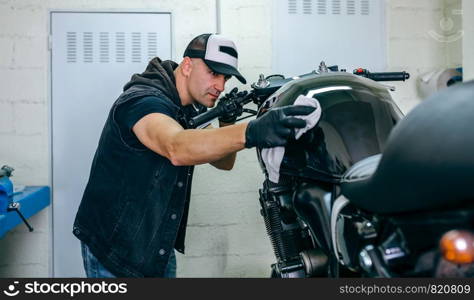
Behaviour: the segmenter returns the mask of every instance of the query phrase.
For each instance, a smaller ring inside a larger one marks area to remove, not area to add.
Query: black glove
[[[254,147],[269,148],[286,145],[289,138],[294,137],[295,133],[294,128],[304,128],[306,125],[306,121],[301,119],[289,116],[303,115],[307,115],[313,112],[317,108],[308,106],[294,105],[296,106],[286,106],[274,109],[267,112],[262,117],[252,121],[248,124],[245,135],[246,139],[245,147],[248,148]]]
[[[232,124],[236,122],[237,118],[242,115],[243,111],[243,107],[240,105],[235,105],[231,102],[236,98],[247,94],[244,92],[237,93],[238,89],[234,88],[230,93],[228,93],[220,99],[217,105],[222,107],[224,114],[219,117],[220,122]]]

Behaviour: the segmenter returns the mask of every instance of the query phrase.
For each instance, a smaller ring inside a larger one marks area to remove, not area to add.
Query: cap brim
[[[204,59],[204,61],[209,68],[215,72],[220,74],[227,75],[235,76],[242,84],[246,84],[246,82],[245,78],[241,75],[237,69],[229,65],[209,60]]]

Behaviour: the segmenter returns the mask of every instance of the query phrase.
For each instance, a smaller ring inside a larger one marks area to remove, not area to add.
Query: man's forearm
[[[237,154],[238,153],[234,152],[229,154],[221,159],[210,163],[212,165],[216,168],[222,170],[231,170],[234,166]],[[221,128],[229,126],[236,124],[234,123],[226,123],[219,120],[219,127]]]
[[[222,170],[230,170],[233,168],[236,158],[236,152],[235,152],[226,156],[221,159],[210,163],[212,165],[216,168]]]
[[[244,123],[216,129],[198,130],[183,130],[176,135],[173,140],[171,152],[171,160],[174,165],[194,165],[218,161],[228,157],[235,160],[235,152],[242,150],[245,146],[245,131],[248,123]]]

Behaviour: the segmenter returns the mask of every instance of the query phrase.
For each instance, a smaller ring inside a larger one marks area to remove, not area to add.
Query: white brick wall
[[[13,119],[14,111],[14,107],[13,103],[9,102],[0,102],[0,111],[2,114],[2,118],[0,118],[0,134],[4,135],[9,134],[13,134],[14,132],[14,117]],[[4,151],[11,150],[6,148],[2,150]],[[3,152],[0,152],[1,153],[3,154]]]
[[[462,11],[462,0],[447,0],[444,12],[445,12],[445,16],[448,21],[452,21],[452,25],[447,27],[444,34],[450,35],[454,35],[463,30],[463,19],[462,15],[457,13]],[[463,45],[463,38],[461,38],[447,44],[447,66],[456,68],[462,66],[463,62],[463,53],[462,49]]]
[[[464,37],[463,50],[464,56],[463,55],[464,78],[465,81],[474,80],[474,43],[474,18],[472,17],[474,14],[474,1],[463,0],[462,4],[463,14],[463,23]]]
[[[187,42],[198,33],[215,31],[215,1],[209,0],[190,1],[116,0],[93,1],[55,0],[0,0],[0,81],[2,89],[0,96],[0,163],[7,163],[16,168],[14,180],[17,184],[36,185],[48,185],[50,181],[49,149],[48,78],[49,53],[47,48],[49,10],[134,10],[169,11],[173,13],[174,58],[179,61]],[[269,275],[269,266],[273,261],[273,255],[259,211],[258,195],[257,191],[263,179],[253,150],[246,150],[239,153],[235,169],[230,172],[217,171],[210,166],[197,166],[195,174],[187,240],[187,256],[178,255],[178,271],[181,277],[264,277]],[[461,61],[460,51],[461,43],[446,45],[433,40],[428,34],[429,30],[438,28],[440,19],[450,7],[458,7],[461,0],[390,0],[387,5],[388,59],[390,70],[406,70],[412,74],[412,79],[406,83],[397,83],[398,91],[393,95],[404,111],[408,111],[420,101],[416,91],[415,80],[417,76],[434,68],[457,64]],[[271,50],[272,0],[241,0],[237,1],[221,1],[222,21],[222,34],[234,38],[239,49],[241,71],[251,84],[260,73],[271,74]],[[30,220],[35,229],[35,233],[27,233],[22,224],[0,241],[0,277],[19,276],[49,276],[50,256],[49,211],[45,210]],[[473,15],[472,1],[465,1],[464,9],[469,6],[469,12],[464,11],[464,26],[474,27],[465,15]],[[464,41],[464,51],[472,48],[473,34],[471,29]],[[471,56],[468,62],[464,56],[465,71],[474,70]],[[227,87],[241,86],[236,80],[232,79]]]
[[[221,1],[222,21],[222,33],[234,38],[239,50],[240,60],[240,67],[247,80],[247,87],[258,79],[258,75],[262,73],[269,75],[271,71],[272,45],[271,33],[272,23],[273,1],[269,0],[262,0],[254,1],[250,0],[228,1]],[[237,80],[233,79],[230,85],[235,86],[239,86]]]
[[[1,257],[0,266],[0,277],[47,277],[49,273],[49,261],[50,254],[49,235],[49,222],[48,211],[44,210],[27,220],[34,228],[34,232],[29,232],[25,225],[21,224],[7,235],[4,239],[0,241],[0,253]]]
[[[411,74],[411,79],[407,82],[398,82],[391,84],[397,87],[397,91],[392,94],[394,98],[402,110],[407,113],[422,100],[417,91],[416,82],[419,76],[438,68],[444,68],[448,67],[448,44],[440,42],[433,38],[429,33],[432,30],[444,34],[440,27],[440,22],[445,14],[446,5],[448,2],[444,0],[421,0],[417,1],[401,0],[390,0],[387,5],[388,37],[388,65],[389,69],[394,71],[405,70]],[[455,50],[455,46],[450,53],[454,56]],[[449,1],[453,3],[458,1]]]

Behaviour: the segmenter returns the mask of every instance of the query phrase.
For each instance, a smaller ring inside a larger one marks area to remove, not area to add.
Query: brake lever
[[[251,109],[244,108],[243,111],[244,112],[250,113],[252,115],[257,115],[258,111]]]

